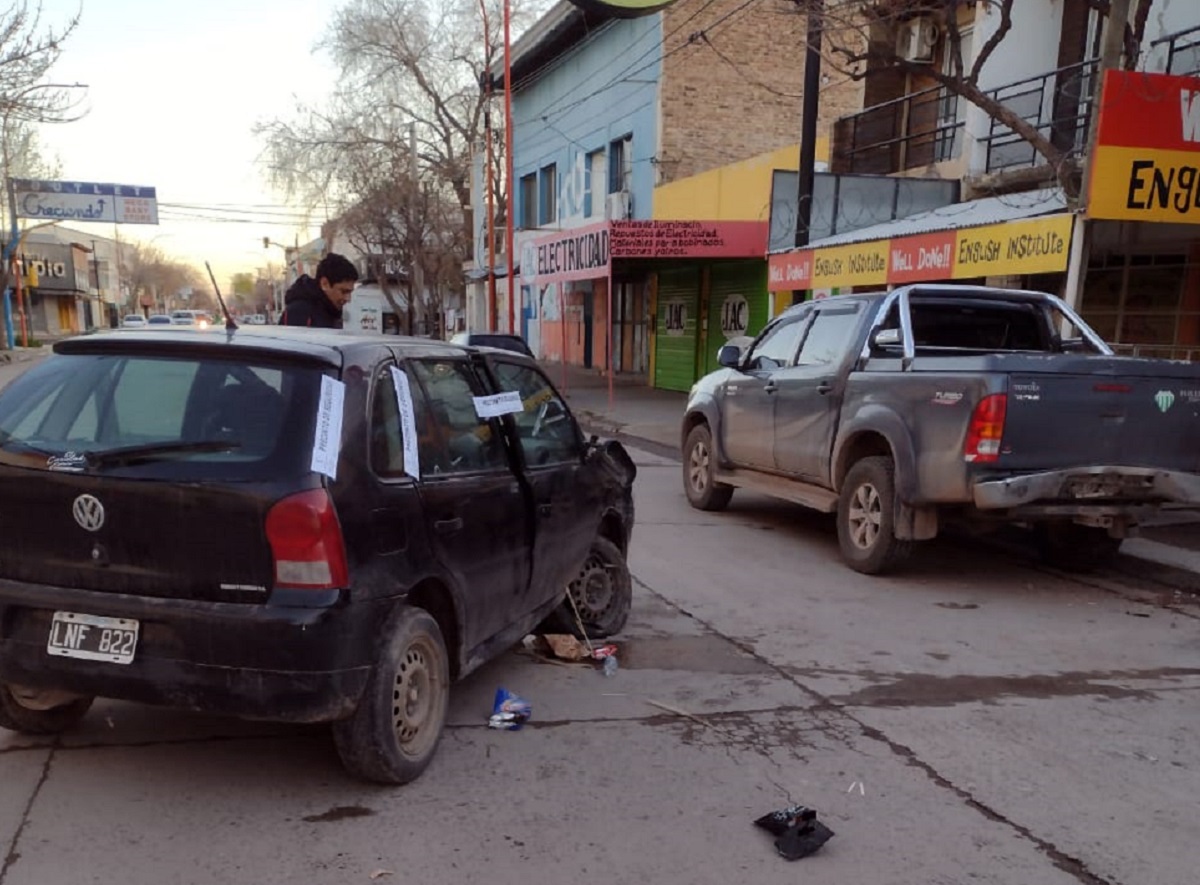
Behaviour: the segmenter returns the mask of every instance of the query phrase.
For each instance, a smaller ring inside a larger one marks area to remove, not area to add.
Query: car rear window
[[[315,368],[249,363],[205,357],[164,357],[145,355],[56,354],[22,376],[0,394],[0,462],[28,466],[62,466],[66,455],[91,456],[90,469],[192,479],[263,479],[303,474],[309,469],[320,372]],[[133,447],[163,447],[162,452],[132,462],[95,467],[99,455]]]

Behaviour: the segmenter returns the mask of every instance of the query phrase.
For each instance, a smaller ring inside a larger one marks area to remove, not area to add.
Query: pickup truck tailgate
[[[1044,470],[1068,467],[1101,466],[1147,467],[1200,473],[1200,366],[1160,361],[1091,357],[1086,371],[1055,371],[1015,373],[1010,376],[999,467],[1014,469]]]

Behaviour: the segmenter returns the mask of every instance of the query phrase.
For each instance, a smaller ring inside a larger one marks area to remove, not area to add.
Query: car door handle
[[[763,391],[769,394],[777,392],[778,387],[777,383],[773,380],[769,380],[763,387]]]
[[[817,393],[824,395],[829,394],[833,389],[833,385],[828,382],[821,382],[816,389]]]
[[[441,534],[451,534],[461,530],[464,524],[462,517],[452,517],[454,518],[441,519],[434,522],[434,527],[437,532]]]

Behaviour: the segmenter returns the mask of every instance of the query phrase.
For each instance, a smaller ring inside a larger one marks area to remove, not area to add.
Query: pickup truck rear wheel
[[[32,691],[0,683],[0,727],[26,735],[53,735],[67,730],[79,722],[92,706],[93,699],[89,697],[77,698],[52,706],[43,702],[49,693]]]
[[[1069,572],[1083,572],[1094,571],[1110,564],[1117,556],[1122,539],[1110,537],[1107,529],[1080,525],[1068,522],[1051,522],[1037,525],[1034,531],[1039,554],[1046,564]]]
[[[733,487],[715,481],[716,463],[711,432],[707,425],[701,424],[693,428],[686,439],[683,466],[683,482],[688,501],[694,508],[706,511],[719,511],[725,509],[733,494]]]
[[[890,457],[874,456],[857,461],[848,472],[840,494],[837,512],[837,527],[839,543],[843,559],[849,567],[861,573],[875,575],[888,571],[908,555],[912,544],[897,539],[894,532],[895,502],[894,464]]]
[[[435,619],[421,608],[404,607],[394,615],[381,651],[355,713],[350,719],[333,723],[335,744],[344,766],[351,774],[372,782],[393,785],[405,784],[417,778],[432,760],[443,730],[448,706],[449,682],[449,661],[441,631]]]

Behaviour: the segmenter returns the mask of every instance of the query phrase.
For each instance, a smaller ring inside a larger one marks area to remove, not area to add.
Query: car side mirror
[[[736,369],[740,367],[742,360],[742,352],[741,348],[733,344],[725,344],[718,350],[717,359],[718,364],[723,367]]]
[[[892,328],[890,329],[881,329],[875,332],[872,339],[872,344],[873,348],[882,348],[892,346],[898,346],[902,345],[902,339],[901,330]]]

